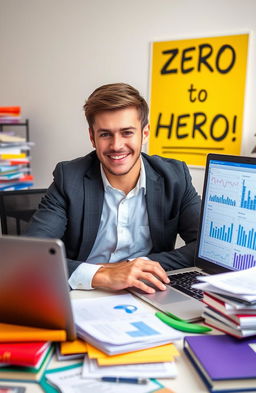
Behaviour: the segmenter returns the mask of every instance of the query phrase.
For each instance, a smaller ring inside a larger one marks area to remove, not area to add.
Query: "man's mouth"
[[[126,153],[124,154],[108,154],[107,156],[113,160],[121,160],[127,157],[130,153]]]

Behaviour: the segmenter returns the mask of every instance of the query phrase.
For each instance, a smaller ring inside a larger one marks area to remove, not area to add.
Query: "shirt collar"
[[[146,193],[146,177],[144,164],[142,158],[140,158],[141,162],[141,166],[140,175],[138,179],[137,183],[133,190],[131,190],[135,196],[139,191],[141,189],[145,190],[144,191],[144,196]],[[100,167],[101,175],[105,191],[106,191],[107,188],[115,189],[116,188],[112,187],[107,178],[104,171],[101,163],[100,162]]]

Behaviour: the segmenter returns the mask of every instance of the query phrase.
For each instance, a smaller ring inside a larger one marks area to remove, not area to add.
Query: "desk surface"
[[[180,357],[176,360],[176,364],[178,369],[178,376],[174,379],[158,379],[163,385],[172,389],[174,393],[183,393],[187,392],[192,393],[208,393],[208,391],[195,370],[186,356],[183,352],[182,347],[182,340],[175,342],[175,343],[180,352]],[[100,297],[108,295],[110,296],[114,294],[106,292],[97,290],[98,291],[71,291],[71,298],[85,298],[92,297],[90,298]],[[42,393],[43,391],[40,386],[34,383],[29,383],[11,382],[0,381],[0,385],[25,386],[26,388],[26,393]],[[156,310],[149,305],[145,303],[143,303],[150,313]],[[69,362],[56,362],[58,361],[54,362],[54,366],[63,366]]]

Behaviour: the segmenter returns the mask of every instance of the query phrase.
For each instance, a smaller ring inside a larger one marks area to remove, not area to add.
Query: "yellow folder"
[[[64,330],[46,329],[33,327],[29,327],[25,326],[0,323],[0,342],[11,342],[34,341],[67,341],[66,331]]]
[[[179,353],[174,344],[168,344],[160,346],[122,354],[109,356],[93,346],[87,343],[88,354],[89,358],[96,358],[99,365],[118,365],[125,364],[146,363],[165,362],[169,362],[174,360],[176,356],[179,356]]]
[[[83,353],[87,353],[87,343],[84,341],[80,339],[77,339],[71,342],[61,342],[60,345],[60,353],[63,355],[74,354]]]
[[[25,158],[26,156],[26,154],[24,153],[11,154],[10,152],[10,154],[6,153],[7,154],[0,154],[0,158],[3,159],[21,158]]]

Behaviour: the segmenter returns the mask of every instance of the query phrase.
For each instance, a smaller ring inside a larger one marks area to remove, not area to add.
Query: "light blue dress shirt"
[[[101,165],[101,172],[104,188],[104,201],[100,224],[97,236],[94,245],[86,262],[79,265],[70,277],[69,282],[72,289],[92,289],[91,285],[92,279],[97,270],[101,267],[100,263],[111,263],[148,255],[152,247],[152,242],[149,227],[145,196],[146,192],[146,178],[144,165],[141,159],[141,170],[139,179],[134,189],[126,195],[123,191],[113,188],[109,182]]]

